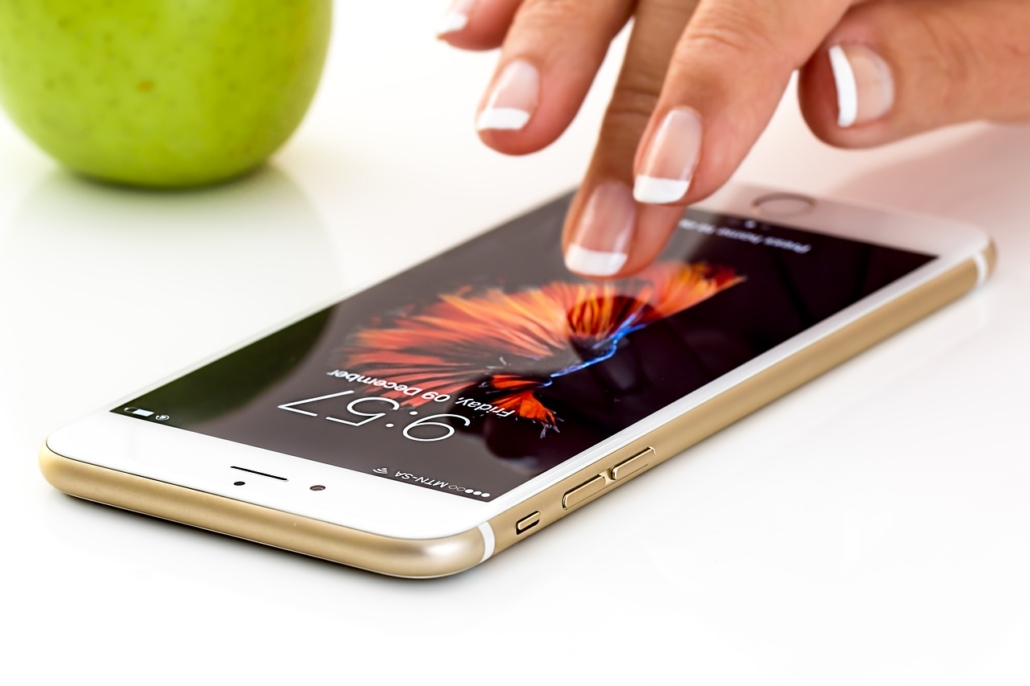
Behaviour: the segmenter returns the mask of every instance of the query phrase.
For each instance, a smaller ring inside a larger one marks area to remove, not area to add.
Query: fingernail
[[[700,155],[702,139],[702,122],[697,112],[689,108],[677,108],[668,113],[649,142],[634,183],[634,197],[638,202],[650,204],[664,204],[681,201],[689,189]]]
[[[538,70],[526,60],[516,60],[506,66],[497,79],[486,105],[478,116],[477,125],[478,130],[519,130],[525,127],[535,111],[539,96],[540,78]]]
[[[440,37],[463,30],[467,25],[475,0],[454,0],[450,8],[438,27],[437,36]]]
[[[889,65],[871,49],[862,45],[839,45],[829,48],[829,56],[836,87],[838,102],[838,126],[845,128],[873,121],[882,117],[890,111],[894,102],[894,82]]]
[[[594,189],[581,215],[572,240],[565,253],[566,266],[572,271],[583,275],[600,277],[611,276],[619,272],[627,262],[637,214],[637,207],[628,186],[620,183],[605,183]]]

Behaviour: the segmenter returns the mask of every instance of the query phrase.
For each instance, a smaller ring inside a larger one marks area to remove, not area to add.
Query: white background
[[[64,174],[5,121],[0,122],[0,516],[4,532],[0,573],[0,681],[7,683],[292,683],[432,683],[687,682],[697,684],[1004,684],[1030,682],[1030,469],[1026,433],[1030,368],[1030,128],[971,125],[872,152],[835,152],[811,138],[790,95],[738,178],[800,191],[953,217],[983,225],[1000,245],[1001,267],[990,285],[471,572],[431,583],[394,580],[74,500],[51,490],[35,468],[35,452],[49,431],[349,286],[392,273],[573,186],[585,166],[616,63],[608,65],[584,112],[561,142],[540,155],[511,160],[484,149],[473,133],[472,116],[495,57],[455,53],[432,38],[443,2],[338,2],[337,31],[322,90],[304,126],[266,171],[238,184],[201,193],[153,195],[97,187]]]

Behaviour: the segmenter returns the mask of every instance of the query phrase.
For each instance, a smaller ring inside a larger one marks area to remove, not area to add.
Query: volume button
[[[650,447],[645,450],[613,467],[609,472],[613,481],[618,481],[638,472],[650,466],[655,460],[656,454],[653,448]]]
[[[598,475],[588,481],[565,493],[562,500],[562,507],[567,510],[571,509],[603,490],[608,483],[604,475]]]

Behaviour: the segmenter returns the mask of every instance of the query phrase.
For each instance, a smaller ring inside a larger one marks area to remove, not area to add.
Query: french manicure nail
[[[450,8],[438,27],[437,36],[440,37],[463,30],[467,25],[469,21],[469,16],[476,0],[454,0]]]
[[[895,94],[893,77],[889,65],[869,47],[857,45],[837,45],[829,48],[829,56],[836,87],[838,103],[838,126],[845,128],[873,121],[886,115],[892,109]]]
[[[667,114],[649,142],[636,177],[634,187],[634,197],[639,202],[649,204],[665,204],[681,201],[688,191],[700,156],[703,130],[701,119],[697,112],[690,108],[676,108]]]
[[[477,130],[519,130],[525,127],[531,118],[537,106],[540,86],[540,77],[537,68],[525,60],[516,60],[507,65],[497,79],[486,105],[479,115],[477,121]]]
[[[637,208],[629,188],[621,183],[605,183],[595,188],[585,206],[565,255],[566,266],[572,271],[587,276],[607,277],[618,273],[627,262],[637,214]]]

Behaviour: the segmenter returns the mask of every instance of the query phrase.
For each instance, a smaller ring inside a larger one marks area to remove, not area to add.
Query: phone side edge
[[[997,247],[993,240],[989,239],[987,247],[976,257],[974,257],[974,261],[980,271],[980,278],[978,285],[982,284],[991,278],[996,273],[998,262],[998,254]]]
[[[840,329],[701,405],[637,439],[627,446],[603,458],[490,520],[495,539],[495,554],[526,538],[723,429],[960,298],[977,287],[993,272],[997,257],[994,245],[990,243],[982,252],[850,324]],[[604,480],[604,487],[569,508],[564,507],[564,496],[598,476]],[[623,478],[614,479],[612,469],[648,450],[654,450],[646,465]],[[539,519],[530,527],[519,532],[518,527],[531,514]]]
[[[390,576],[414,579],[434,578],[454,574],[475,566],[493,554],[492,532],[482,527],[444,538],[415,540],[387,537],[285,512],[83,462],[60,455],[44,444],[39,455],[40,470],[51,485],[68,495],[138,513]]]

